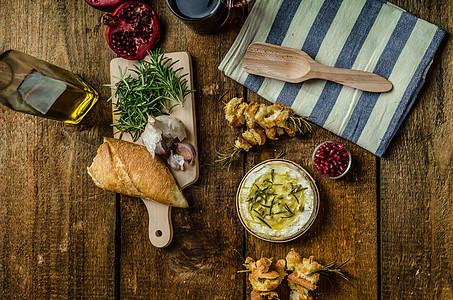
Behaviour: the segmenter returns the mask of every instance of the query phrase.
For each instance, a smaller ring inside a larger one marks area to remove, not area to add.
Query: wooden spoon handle
[[[364,71],[358,70],[347,69],[337,68],[331,67],[316,63],[317,64],[312,65],[312,69],[310,72],[310,78],[316,78],[323,79],[335,82],[351,87],[370,92],[387,92],[391,90],[393,86],[391,82],[384,78],[376,74]]]

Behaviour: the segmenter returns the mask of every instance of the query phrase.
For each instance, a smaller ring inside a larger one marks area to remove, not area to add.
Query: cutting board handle
[[[149,238],[151,242],[154,246],[159,248],[163,248],[167,246],[171,243],[173,236],[173,231],[171,219],[171,207],[148,199],[142,198],[148,212],[149,222]]]

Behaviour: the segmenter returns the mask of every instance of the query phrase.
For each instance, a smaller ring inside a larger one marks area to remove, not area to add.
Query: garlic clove
[[[184,157],[176,153],[173,153],[173,149],[172,151],[171,149],[170,154],[167,159],[167,163],[172,169],[179,170],[184,170]]]
[[[164,140],[160,140],[155,146],[154,153],[158,155],[164,155],[168,153],[169,152],[169,148],[167,144]]]
[[[196,152],[194,148],[191,144],[187,143],[176,143],[176,147],[175,152],[183,157],[185,161],[186,161],[190,164],[192,164],[194,161],[195,160]]]

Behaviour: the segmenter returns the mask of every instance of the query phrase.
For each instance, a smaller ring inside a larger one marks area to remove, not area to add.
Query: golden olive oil
[[[17,111],[58,120],[68,123],[75,124],[79,123],[96,102],[99,97],[98,93],[87,83],[77,75],[56,66],[17,51],[10,50],[0,55],[0,102],[10,108]]]

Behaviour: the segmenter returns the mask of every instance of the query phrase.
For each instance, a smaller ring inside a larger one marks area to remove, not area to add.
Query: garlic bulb
[[[162,135],[171,137],[180,141],[184,140],[187,136],[185,126],[183,122],[178,118],[166,115],[162,115],[155,118],[149,117],[148,123],[156,127],[162,131]]]
[[[168,153],[168,147],[172,144],[173,140],[177,140],[181,141],[187,137],[184,123],[180,119],[166,115],[162,115],[155,118],[150,117],[144,131],[141,136],[143,143],[154,158],[155,154],[164,154]]]
[[[148,123],[145,127],[145,129],[141,136],[143,143],[151,154],[152,154],[153,159],[154,158],[157,145],[158,144],[162,141],[162,131],[158,128]]]

